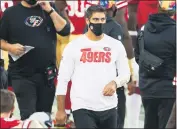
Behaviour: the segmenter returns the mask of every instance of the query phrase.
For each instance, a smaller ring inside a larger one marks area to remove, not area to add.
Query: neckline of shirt
[[[104,33],[103,36],[100,40],[94,41],[89,39],[86,34],[84,34],[84,38],[90,43],[99,44],[103,42],[101,41],[104,41],[106,35]]]

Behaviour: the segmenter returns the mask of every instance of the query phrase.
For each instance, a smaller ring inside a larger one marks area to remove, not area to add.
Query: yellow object
[[[139,67],[135,60],[135,58],[133,58],[129,60],[128,61],[131,74],[132,81],[137,81],[139,76]]]
[[[133,72],[133,69],[131,59],[128,60],[128,61],[131,74],[132,76]]]
[[[57,39],[56,50],[56,64],[58,69],[61,60],[63,51],[65,47],[69,42],[69,37],[71,36],[63,36],[57,35]]]
[[[159,1],[160,7],[164,10],[170,11],[174,10],[175,12],[176,8],[176,4],[175,0],[169,0],[171,1],[165,0],[161,0]]]
[[[3,58],[4,58],[5,67],[6,71],[8,68],[9,60],[8,56],[8,52],[7,51],[3,51],[2,49]]]
[[[81,35],[75,35],[63,36],[57,35],[57,40],[56,51],[56,55],[57,61],[56,59],[57,68],[59,68],[60,63],[62,56],[63,51],[67,44],[71,41],[75,39]]]

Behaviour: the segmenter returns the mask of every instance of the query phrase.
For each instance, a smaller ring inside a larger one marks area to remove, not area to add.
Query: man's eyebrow
[[[99,17],[94,17],[91,19],[105,19],[107,17],[97,18]]]

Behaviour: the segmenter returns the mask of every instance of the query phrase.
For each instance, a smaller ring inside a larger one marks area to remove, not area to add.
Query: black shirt
[[[24,7],[21,3],[19,4],[11,7],[5,10],[4,15],[1,21],[0,32],[0,38],[1,38],[12,44],[17,43],[19,43],[23,45],[26,45],[36,47],[16,61],[14,62],[10,56],[9,57],[9,70],[8,70],[11,75],[20,75],[29,76],[37,72],[43,72],[45,68],[51,65],[55,65],[56,57],[56,31],[52,20],[48,14],[45,11],[44,12],[38,4],[36,7],[30,8]],[[58,32],[58,34],[63,35],[69,34],[70,28],[71,27],[65,27],[66,28],[63,28],[68,30],[67,32],[69,33],[62,33],[63,31]]]

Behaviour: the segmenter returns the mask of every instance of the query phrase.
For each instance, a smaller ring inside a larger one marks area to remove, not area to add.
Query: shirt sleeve
[[[8,18],[7,10],[6,9],[3,15],[1,20],[0,21],[0,39],[4,39],[4,40],[8,41],[8,33],[9,35],[8,29],[9,25]]]
[[[63,14],[60,12],[58,10],[55,5],[55,3],[51,2],[51,5],[60,16],[66,20],[67,24],[65,26],[61,31],[57,32],[59,35],[64,36],[68,36],[70,33],[70,28],[71,30],[70,23],[67,19],[68,18],[65,18]]]
[[[66,95],[68,82],[69,82],[73,74],[74,70],[74,59],[72,53],[72,51],[73,47],[72,49],[69,43],[65,48],[63,53],[59,69],[58,76],[58,82],[56,91],[56,95]]]
[[[117,85],[117,89],[118,88],[124,85],[129,82],[130,78],[130,71],[128,61],[126,52],[124,46],[121,44],[120,43],[118,47],[117,51],[118,49],[118,54],[116,63],[116,67],[118,71],[118,75],[115,79],[114,81],[115,81]]]

